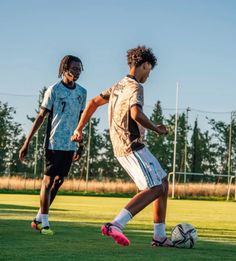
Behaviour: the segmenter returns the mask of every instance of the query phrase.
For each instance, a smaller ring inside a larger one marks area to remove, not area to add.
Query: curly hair
[[[68,70],[69,66],[72,61],[77,62],[79,62],[81,67],[81,71],[83,71],[83,66],[82,62],[78,57],[70,55],[65,55],[67,56],[64,56],[60,63],[59,70],[58,78],[62,78],[61,77],[66,70]]]
[[[151,48],[148,48],[144,46],[138,46],[138,47],[131,49],[130,48],[127,52],[127,60],[128,64],[131,68],[133,66],[137,67],[144,63],[145,62],[149,62],[152,66],[152,70],[157,64],[157,59],[153,53]]]

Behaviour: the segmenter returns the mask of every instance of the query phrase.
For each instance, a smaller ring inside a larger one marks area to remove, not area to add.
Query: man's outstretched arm
[[[81,141],[82,139],[82,131],[86,124],[89,120],[98,107],[108,103],[109,100],[105,99],[104,100],[101,96],[97,96],[95,97],[89,101],[81,116],[79,123],[74,132],[74,134],[71,138],[72,141]]]
[[[25,158],[27,154],[29,145],[32,138],[37,131],[41,126],[45,119],[48,113],[48,111],[44,109],[40,109],[40,111],[37,116],[32,126],[28,136],[27,137],[25,141],[23,146],[22,147],[19,152],[19,157],[22,162]]]

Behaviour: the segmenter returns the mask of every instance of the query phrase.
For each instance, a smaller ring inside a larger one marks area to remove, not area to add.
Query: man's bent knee
[[[152,191],[156,198],[160,197],[164,192],[163,187],[162,183],[161,185],[157,185],[149,189],[151,190],[152,190]]]
[[[45,186],[46,189],[50,189],[52,186],[54,181],[53,177],[48,176],[44,175],[42,182],[42,186]]]
[[[169,182],[166,176],[165,178],[163,178],[162,182],[163,190],[164,194],[168,194],[169,186]]]

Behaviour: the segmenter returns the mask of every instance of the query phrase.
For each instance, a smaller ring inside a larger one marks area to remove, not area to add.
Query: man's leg
[[[64,182],[64,178],[59,176],[55,176],[57,177],[54,177],[53,183],[50,190],[50,196],[49,207],[50,207],[54,200],[56,196],[59,189],[63,183]],[[36,217],[36,219],[38,222],[42,222],[41,217],[41,212],[42,214],[41,208],[39,208],[38,213]]]
[[[64,181],[64,177],[67,177],[71,166],[74,153],[74,151],[60,151],[62,152],[58,152],[58,155],[56,163],[56,169],[55,173],[57,173],[57,174],[54,178],[52,187],[51,188],[50,201],[50,205],[51,205],[55,198],[59,189],[63,183]]]
[[[105,235],[112,236],[116,243],[120,244],[125,246],[130,244],[129,240],[125,236],[122,232],[122,230],[129,220],[156,199],[162,195],[163,191],[163,187],[162,185],[158,185],[152,188],[148,189],[147,189],[135,195],[125,207],[117,216],[112,222],[113,223],[108,223],[102,226],[102,234]]]
[[[51,188],[50,195],[50,207],[55,198],[59,189],[63,183],[64,182],[64,178],[59,176],[56,176],[54,179],[53,184]]]
[[[51,192],[51,188],[53,183],[54,177],[49,177],[51,176],[44,175],[41,186],[40,193],[40,207],[35,219],[33,221],[31,224],[32,228],[39,230],[43,229],[41,228],[44,227],[49,227],[48,218],[48,213],[50,204]],[[44,219],[44,224],[43,222]]]
[[[165,223],[166,213],[167,204],[168,190],[168,182],[167,178],[164,178],[163,181],[163,194],[157,199],[153,202],[153,209],[154,219],[154,223]]]
[[[32,228],[37,228],[35,229],[41,230],[42,226],[42,221],[43,215],[48,215],[48,212],[50,204],[51,192],[51,188],[53,184],[55,174],[53,173],[57,173],[57,167],[56,169],[57,164],[57,160],[56,153],[52,150],[47,150],[46,148],[45,153],[45,171],[42,182],[41,186],[40,195],[40,207],[36,216],[36,217],[31,224]]]
[[[154,234],[152,244],[152,246],[173,246],[172,242],[171,241],[167,239],[166,234],[165,228],[166,212],[167,207],[168,189],[168,182],[167,178],[163,178],[163,194],[157,199],[153,202],[153,208],[154,228]]]
[[[108,235],[112,236],[115,241],[120,244],[124,243],[129,244],[129,240],[123,235],[122,230],[132,217],[138,213],[142,210],[148,205],[152,202],[160,197],[164,198],[159,209],[159,218],[165,219],[165,217],[167,194],[168,194],[168,184],[165,180],[166,174],[160,165],[158,161],[150,152],[146,147],[142,149],[134,152],[126,156],[119,157],[117,158],[120,163],[136,184],[138,188],[143,191],[135,195],[131,200],[125,207],[116,217],[111,223],[107,223],[102,227],[102,231],[103,235]],[[118,235],[114,231],[114,234],[118,239],[124,237],[125,239],[119,243],[117,239],[112,235],[112,231],[116,230],[120,233]],[[164,195],[162,194],[167,193]]]
[[[152,202],[156,199],[160,197],[163,193],[163,186],[161,185],[159,185],[152,188],[147,189],[136,194],[125,207],[132,215],[133,216],[134,216],[142,210]]]
[[[49,208],[54,200],[60,187],[63,183],[65,178],[58,176],[51,178],[47,176],[44,177],[46,177],[42,182],[41,190],[40,195],[40,207],[36,216],[36,217],[32,223],[32,228],[34,228],[38,230],[40,230],[45,227],[49,227],[48,216]],[[47,179],[50,178],[50,181]],[[44,218],[44,223],[43,221]]]
[[[133,197],[130,201],[120,213],[113,221],[112,223],[116,225],[121,229],[123,229],[126,224],[132,218],[138,213],[141,211],[152,202],[163,195],[163,186],[161,185],[157,185],[157,186],[145,190],[140,192]]]
[[[45,169],[45,173],[44,177],[47,176],[52,176],[52,177],[50,181],[50,192],[49,196],[46,192],[46,194],[48,206],[46,206],[46,209],[49,209],[50,204],[51,205],[55,198],[60,187],[63,183],[64,181],[64,177],[67,176],[71,165],[74,152],[69,151],[56,151],[46,150],[45,153],[45,162],[46,164]],[[41,204],[35,219],[34,220],[31,225],[32,227],[37,229],[40,230],[42,226],[42,223],[43,205],[45,206],[44,200],[45,190],[45,185],[44,185],[41,190]],[[42,183],[45,183],[44,179]],[[46,191],[48,192],[47,188]],[[57,174],[60,173],[60,175]]]
[[[51,192],[52,184],[53,186],[54,177],[52,177],[44,175],[42,182],[40,194],[40,208],[42,223],[42,229],[39,231],[43,234],[52,235],[53,233],[53,232],[50,228],[49,222],[48,219],[48,215],[50,203]]]
[[[32,222],[31,225],[31,227],[35,229],[40,230],[41,233],[47,235],[53,235],[54,232],[50,229],[50,227],[48,219],[48,215],[50,203],[51,192],[52,184],[53,186],[54,177],[49,177],[51,176],[44,175],[42,182],[40,193],[40,208],[36,217]]]
[[[40,204],[41,214],[48,214],[50,204],[51,190],[54,181],[54,177],[52,177],[44,175],[42,182],[40,194]]]

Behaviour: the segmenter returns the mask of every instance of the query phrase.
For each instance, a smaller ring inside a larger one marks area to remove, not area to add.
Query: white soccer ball
[[[190,224],[182,223],[184,224],[177,224],[172,230],[171,235],[171,239],[175,247],[182,248],[193,248],[198,238],[196,229]]]

